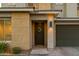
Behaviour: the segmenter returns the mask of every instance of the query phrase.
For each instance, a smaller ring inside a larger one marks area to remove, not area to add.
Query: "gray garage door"
[[[79,46],[79,25],[57,25],[56,28],[56,46]]]

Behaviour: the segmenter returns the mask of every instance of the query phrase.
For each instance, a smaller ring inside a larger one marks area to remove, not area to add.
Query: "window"
[[[2,20],[0,20],[0,40],[4,40],[4,21]]]
[[[11,34],[12,30],[11,25],[11,19],[9,18],[0,18],[0,41],[12,40],[11,39]]]

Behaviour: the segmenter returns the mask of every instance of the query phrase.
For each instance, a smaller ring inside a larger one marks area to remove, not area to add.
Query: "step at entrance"
[[[32,52],[31,50],[30,56],[47,56],[48,54],[48,53],[47,49],[43,49],[37,48],[39,49],[32,49]]]

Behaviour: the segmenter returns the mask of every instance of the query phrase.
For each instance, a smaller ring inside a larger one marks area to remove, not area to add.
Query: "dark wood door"
[[[44,45],[44,23],[38,22],[40,23],[35,23],[35,45]]]

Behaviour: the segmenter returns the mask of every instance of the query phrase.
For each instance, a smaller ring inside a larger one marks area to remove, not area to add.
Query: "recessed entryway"
[[[32,24],[32,31],[33,35],[32,33],[33,38],[32,42],[33,40],[33,45],[36,46],[43,47],[41,46],[45,47],[47,43],[47,25],[46,27],[47,23],[46,21],[41,21],[37,20],[39,21],[33,21]]]

